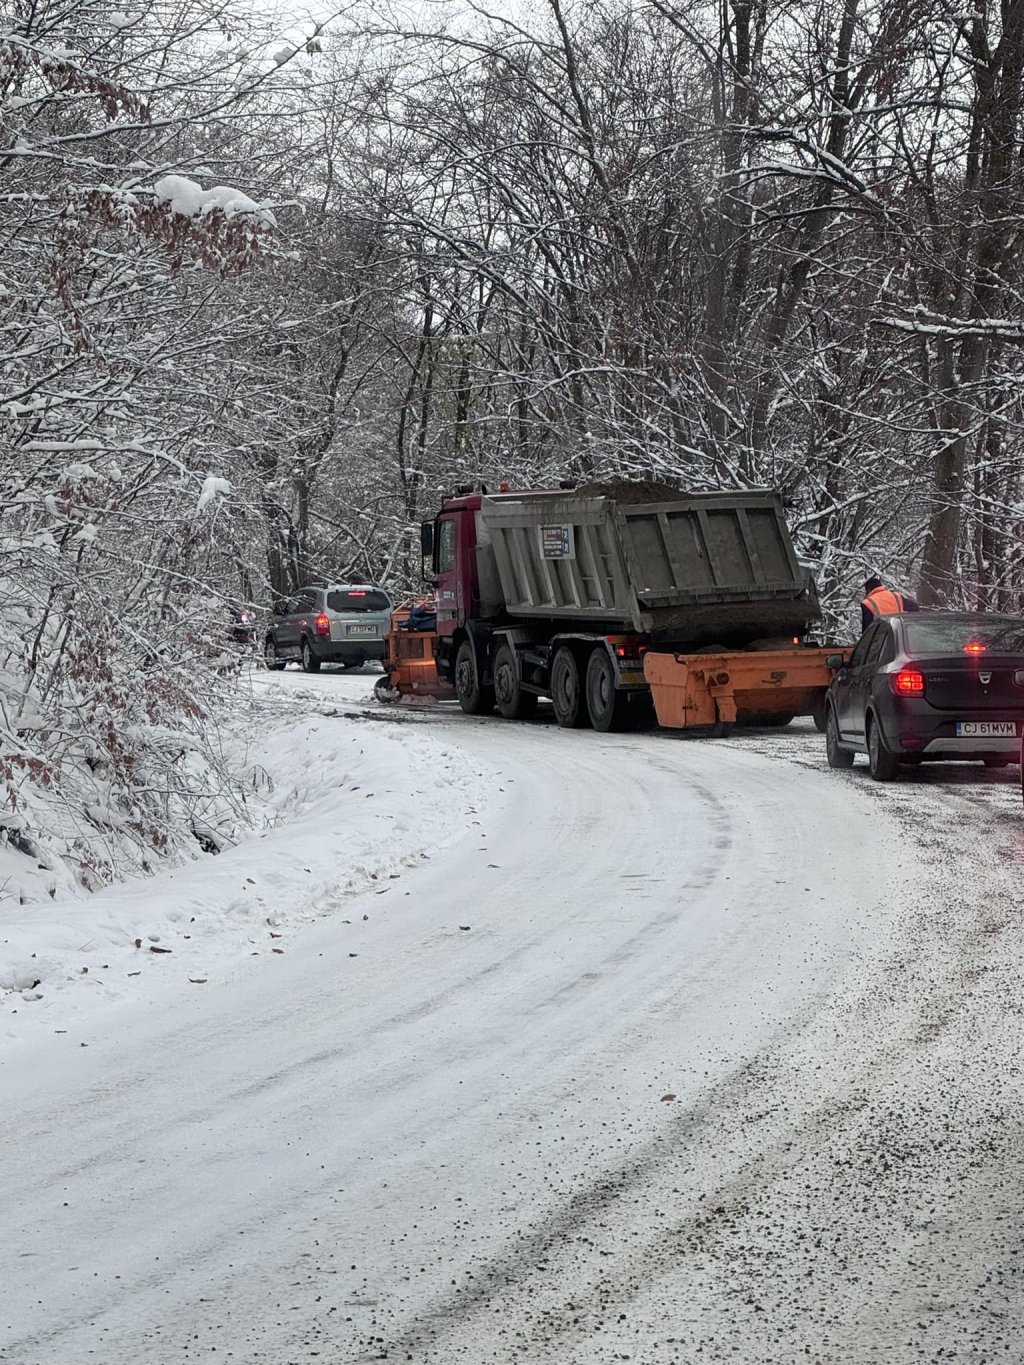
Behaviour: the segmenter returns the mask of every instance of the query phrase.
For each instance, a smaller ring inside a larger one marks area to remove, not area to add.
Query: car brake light
[[[925,677],[919,670],[903,669],[892,675],[892,688],[897,695],[908,696],[923,696],[925,691]]]
[[[976,655],[985,652],[986,648],[984,644],[977,642],[970,642],[963,647],[964,654]]]
[[[317,617],[315,623],[315,628],[317,636],[328,636],[330,632],[330,621],[328,616],[324,613],[320,613]]]
[[[357,590],[350,590],[347,595],[354,598],[361,598],[366,596],[366,592]]]

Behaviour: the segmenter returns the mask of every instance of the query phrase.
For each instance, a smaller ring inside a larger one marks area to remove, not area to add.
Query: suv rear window
[[[962,617],[943,619],[903,619],[907,652],[916,656],[938,656],[959,653],[969,644],[979,644],[989,653],[1024,653],[1024,620],[986,616],[974,618]]]
[[[327,592],[327,606],[329,610],[340,612],[382,612],[390,609],[390,602],[386,594],[379,590],[338,590]]]

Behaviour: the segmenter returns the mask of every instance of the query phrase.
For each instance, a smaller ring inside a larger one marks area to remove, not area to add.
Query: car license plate
[[[346,633],[350,636],[376,636],[377,632],[377,627],[372,625],[349,625]]]
[[[994,721],[958,722],[956,726],[956,735],[966,737],[1015,737],[1017,733],[1016,723],[1012,721],[998,722]]]

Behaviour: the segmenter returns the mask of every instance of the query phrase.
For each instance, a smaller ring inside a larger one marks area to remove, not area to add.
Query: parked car
[[[839,655],[827,661],[837,670],[826,696],[826,748],[830,768],[850,768],[857,752],[867,753],[871,776],[880,782],[897,779],[901,765],[937,760],[982,760],[989,767],[1000,767],[1019,760],[1024,713],[1024,619],[1005,615],[923,611],[880,618],[866,631],[846,664]]]
[[[289,660],[298,660],[305,672],[317,672],[323,663],[338,663],[347,669],[359,667],[368,661],[382,658],[392,604],[386,592],[378,586],[369,584],[318,584],[302,588],[294,598],[281,600],[275,607],[264,641],[264,656],[268,669],[282,669]]]

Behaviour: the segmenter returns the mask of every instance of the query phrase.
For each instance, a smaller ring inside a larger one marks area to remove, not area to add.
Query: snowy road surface
[[[1017,1361],[1024,1358],[1022,1125],[1021,822],[1016,774],[948,767],[893,789],[825,769],[820,738],[808,730],[714,743],[662,735],[614,736],[411,713],[393,722],[410,749],[439,734],[471,790],[446,850],[380,885],[350,888],[342,907],[291,935],[288,952],[186,994],[121,1002],[81,1034],[33,1035],[9,1050],[0,1070],[0,1359],[6,1365],[140,1365],[224,1361],[240,1365],[345,1365],[372,1360],[540,1365],[840,1362]],[[350,733],[368,680],[286,674],[263,685]]]

